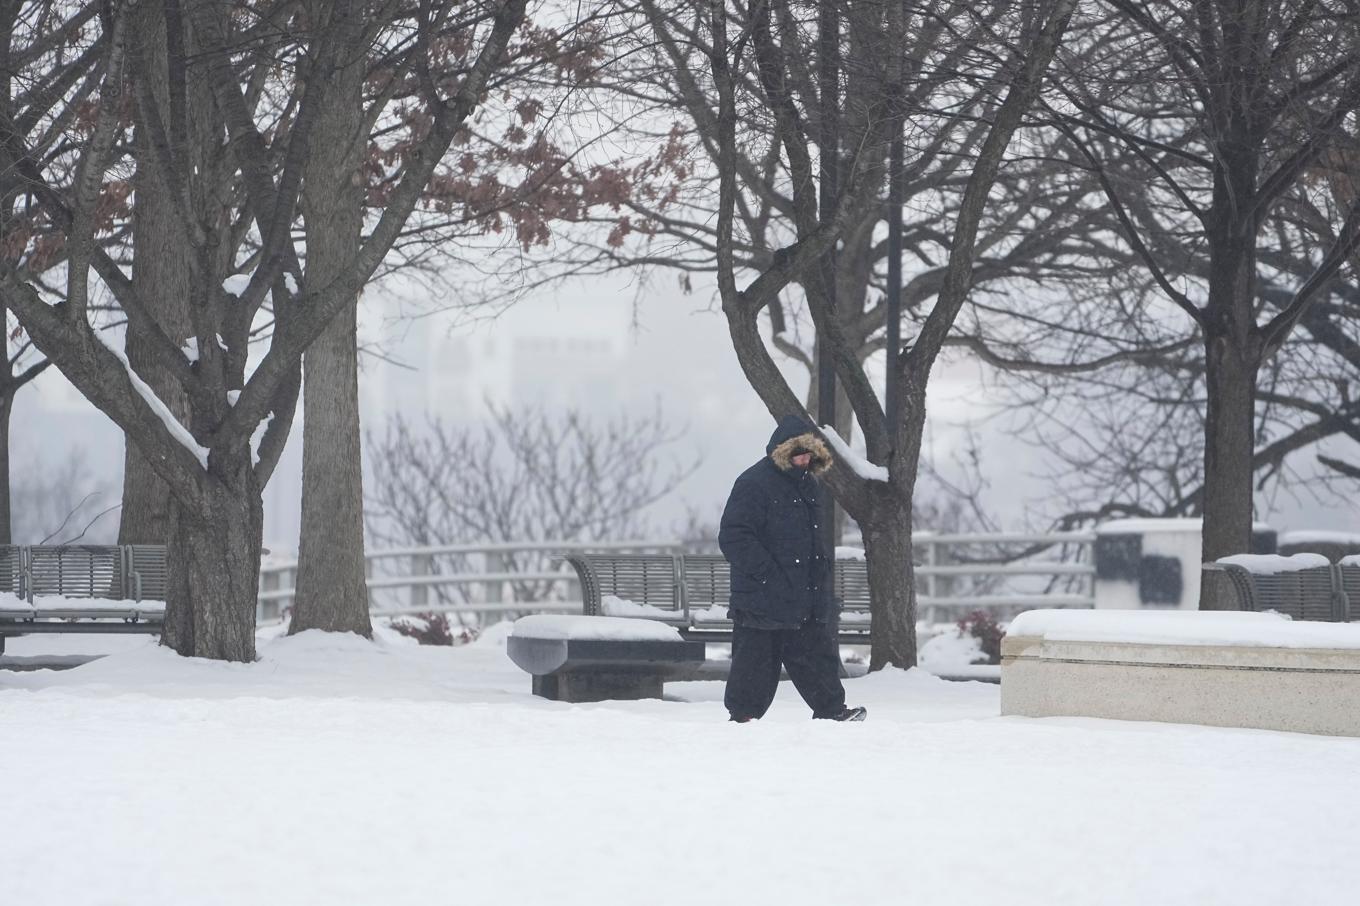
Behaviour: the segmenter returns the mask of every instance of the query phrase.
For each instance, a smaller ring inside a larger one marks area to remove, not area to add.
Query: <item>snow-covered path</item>
[[[864,724],[812,722],[787,685],[767,720],[746,726],[724,723],[718,683],[675,684],[676,701],[571,706],[537,700],[496,643],[442,650],[307,635],[265,643],[260,663],[247,667],[185,661],[136,640],[126,651],[68,672],[0,673],[0,762],[4,767],[0,887],[5,902],[31,904],[650,904],[1061,904],[1323,904],[1351,902],[1360,815],[1360,741],[1263,732],[1063,719],[998,718],[996,686],[946,683],[921,674],[877,675],[850,682],[851,699],[871,709]]]

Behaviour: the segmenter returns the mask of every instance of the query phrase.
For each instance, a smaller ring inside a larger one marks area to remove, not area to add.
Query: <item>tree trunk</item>
[[[0,393],[0,545],[8,545],[12,543],[12,534],[10,452],[10,424],[14,396],[9,392]]]
[[[353,304],[340,313],[304,357],[304,453],[302,510],[297,587],[289,633],[311,629],[372,635],[364,567],[363,498],[357,379],[356,309]]]
[[[906,501],[898,508],[877,515],[861,526],[864,538],[871,603],[871,644],[870,671],[890,666],[906,669],[917,665],[916,602],[910,511],[910,502]]]
[[[1225,556],[1249,552],[1252,528],[1256,386],[1261,359],[1261,343],[1254,310],[1257,294],[1257,272],[1254,222],[1238,222],[1250,211],[1257,170],[1250,143],[1238,138],[1224,141],[1215,182],[1214,219],[1209,228],[1210,275],[1204,325],[1206,394],[1202,560],[1209,562]],[[1202,609],[1217,609],[1225,604],[1206,593],[1200,603]]]
[[[132,282],[143,305],[152,312],[170,338],[181,342],[192,333],[188,305],[193,252],[184,227],[151,163],[150,139],[138,128],[134,137],[138,165],[133,177],[136,202],[133,208],[133,249]],[[166,544],[170,535],[172,503],[169,490],[132,442],[125,440],[124,474],[119,533],[119,544]],[[188,423],[189,403],[174,377],[156,365],[149,342],[132,329],[127,331],[125,345],[128,362],[182,422]],[[164,122],[169,122],[169,111],[164,4],[147,4],[140,17],[150,83]]]
[[[1255,399],[1259,361],[1250,348],[1245,350],[1227,336],[1212,336],[1206,342],[1206,374],[1207,396],[1205,431],[1205,483],[1203,513],[1203,558],[1206,562],[1249,551],[1253,518],[1253,470]],[[1207,600],[1200,602],[1203,609],[1217,609],[1216,603]]]
[[[255,660],[255,625],[263,522],[261,489],[256,478],[247,445],[235,458],[236,467],[219,471],[215,464],[204,482],[206,499],[202,506],[191,508],[174,503],[168,552],[169,578],[163,643],[185,656],[247,662]]]
[[[304,461],[299,566],[290,633],[316,629],[371,635],[364,560],[363,496],[357,361],[357,297],[334,318],[304,357]],[[330,74],[325,105],[320,112],[307,167],[302,198],[307,238],[307,283],[309,289],[323,287],[348,267],[359,251],[364,200],[356,175],[364,148],[361,131],[364,54],[354,53],[349,64]]]
[[[925,384],[923,380],[918,389],[904,386],[902,396],[902,422],[896,435],[897,446],[889,463],[889,483],[874,485],[878,492],[861,526],[864,538],[871,600],[871,671],[890,666],[906,669],[917,665],[916,596],[912,539],[912,502],[925,426]]]

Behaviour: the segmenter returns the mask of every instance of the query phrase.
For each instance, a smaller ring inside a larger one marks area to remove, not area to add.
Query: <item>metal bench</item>
[[[583,611],[586,615],[629,616],[658,620],[677,626],[685,639],[705,641],[731,641],[732,624],[727,612],[730,590],[730,567],[720,555],[693,555],[575,554],[562,558],[575,569],[582,589]],[[869,632],[869,593],[866,561],[845,559],[835,561],[835,594],[843,602],[838,633],[841,644],[867,644]]]
[[[678,625],[688,625],[688,618],[684,598],[678,582],[679,557],[671,554],[633,554],[607,555],[579,554],[564,558],[576,570],[581,586],[584,614],[591,615],[642,616]],[[629,612],[606,610],[605,598],[615,598],[640,606]]]
[[[159,633],[163,621],[168,569],[163,545],[31,545],[27,546],[0,546],[0,653],[4,652],[5,636],[32,633]],[[48,599],[60,597],[60,604]]]
[[[1281,572],[1253,572],[1237,564],[1209,563],[1203,567],[1206,576],[1222,575],[1239,610],[1259,612],[1276,611],[1297,620],[1340,622],[1360,620],[1360,564],[1335,564]]]

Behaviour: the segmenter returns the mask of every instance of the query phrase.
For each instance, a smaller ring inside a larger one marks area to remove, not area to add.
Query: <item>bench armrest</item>
[[[581,590],[583,606],[582,612],[584,615],[597,616],[602,615],[602,598],[599,579],[589,562],[578,556],[568,556],[562,559],[571,566],[577,574]]]

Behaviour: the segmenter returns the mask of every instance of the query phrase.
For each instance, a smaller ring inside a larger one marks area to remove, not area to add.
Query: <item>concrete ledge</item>
[[[1032,636],[1009,636],[1002,641],[1001,714],[1040,717],[1075,716],[1252,728],[1360,737],[1360,649],[1322,649],[1200,644],[1187,645],[1061,640]]]

